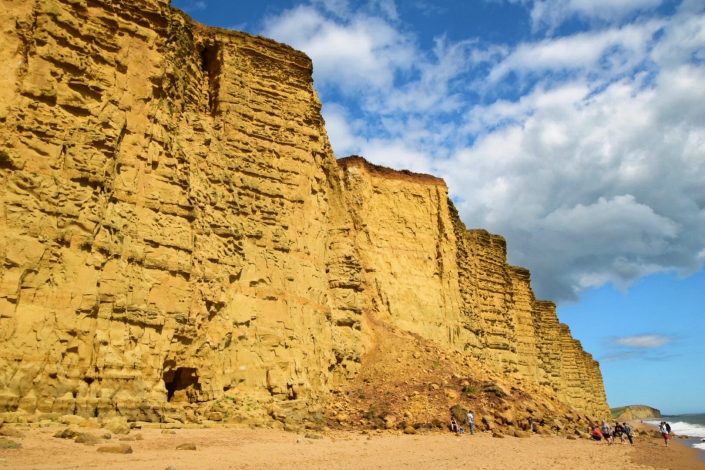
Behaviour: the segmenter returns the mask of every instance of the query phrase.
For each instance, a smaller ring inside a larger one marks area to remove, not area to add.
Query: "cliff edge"
[[[621,407],[613,408],[610,410],[613,418],[618,421],[622,421],[639,420],[651,418],[660,418],[661,414],[660,410],[646,405],[629,405]]]
[[[467,230],[454,209],[442,179],[377,167],[358,157],[335,161],[312,83],[312,63],[306,55],[268,39],[201,26],[162,0],[0,0],[0,58],[5,66],[0,91],[0,409],[6,413],[59,413],[101,418],[120,414],[131,420],[266,423],[290,426],[302,420],[346,426],[372,426],[380,416],[394,421],[425,407],[426,422],[457,404],[483,411],[496,426],[512,426],[519,418],[538,417],[553,431],[609,414],[599,366],[557,319],[554,304],[533,298],[528,270],[507,265],[505,239],[482,230]],[[382,396],[397,404],[383,412],[369,412]],[[418,400],[397,394],[405,388],[425,403],[404,408],[397,403]]]

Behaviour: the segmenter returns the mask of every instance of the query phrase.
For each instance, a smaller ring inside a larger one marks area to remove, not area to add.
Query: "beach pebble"
[[[86,445],[94,445],[99,443],[102,441],[98,437],[88,433],[80,433],[75,437],[74,442]]]
[[[84,419],[84,420],[80,422],[79,427],[96,429],[100,428],[100,424],[93,418],[91,419]]]
[[[58,421],[63,424],[67,425],[71,425],[80,426],[86,419],[82,417],[74,415],[63,415],[58,418]]]
[[[11,437],[20,438],[25,437],[23,433],[16,429],[8,428],[3,428],[1,429],[0,430],[0,436]]]
[[[110,445],[98,447],[97,451],[103,453],[125,454],[129,454],[134,453],[130,445],[124,444],[119,444],[115,445]]]
[[[67,439],[73,439],[81,433],[79,433],[69,428],[66,428],[65,430],[59,431],[52,436],[56,438]]]
[[[178,445],[176,448],[176,450],[197,450],[197,448],[195,444],[191,443],[185,443]]]
[[[224,417],[223,413],[216,411],[211,411],[211,412],[207,414],[207,419],[211,420],[212,421],[221,421],[225,418]]]
[[[0,438],[0,449],[18,449],[22,447],[20,443],[4,438]]]

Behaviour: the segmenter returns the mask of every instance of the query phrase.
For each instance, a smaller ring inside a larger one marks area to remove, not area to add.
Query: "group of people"
[[[597,425],[591,426],[591,436],[596,441],[605,441],[610,445],[614,443],[615,439],[619,437],[620,443],[624,443],[626,438],[632,446],[633,444],[633,427],[627,422],[620,423],[615,421],[613,429],[607,421],[603,421],[601,427]],[[671,431],[671,428],[668,422],[662,421],[659,426],[659,431],[662,435],[667,446]],[[451,413],[450,430],[459,435],[466,431],[458,422],[455,417]],[[475,420],[472,411],[467,410],[467,418],[468,428],[471,434],[475,434]],[[531,419],[529,420],[532,432],[533,430],[533,423]]]
[[[621,423],[615,422],[614,428],[610,427],[611,426],[604,420],[601,427],[596,425],[592,427],[591,435],[594,440],[599,441],[603,440],[610,444],[614,443],[615,438],[620,438],[620,443],[624,443],[626,437],[631,445],[633,442],[633,430],[630,424],[625,422]]]
[[[451,415],[450,429],[458,435],[464,433],[464,428],[459,425],[455,417]],[[471,434],[475,434],[475,426],[474,415],[469,409],[467,412],[467,418],[468,428]]]
[[[619,438],[621,443],[624,443],[624,437],[626,436],[630,444],[633,444],[633,431],[631,425],[625,422],[623,423],[616,422],[613,430],[606,421],[603,421],[602,426],[591,426],[592,430],[591,434],[593,439],[597,441],[605,440],[609,445],[614,442],[615,438]],[[668,446],[671,430],[670,424],[668,422],[662,421],[659,426],[659,431],[663,438],[666,445]]]

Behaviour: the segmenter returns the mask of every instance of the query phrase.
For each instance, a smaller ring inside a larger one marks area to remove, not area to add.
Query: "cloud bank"
[[[494,44],[471,36],[455,42],[438,36],[431,50],[422,49],[416,36],[405,27],[398,5],[390,0],[363,3],[340,0],[317,0],[268,18],[263,33],[308,52],[314,62],[314,77],[324,102],[324,117],[337,156],[358,153],[378,164],[437,174],[444,178],[467,226],[486,228],[507,237],[510,262],[531,268],[536,295],[561,301],[574,299],[581,290],[611,282],[623,289],[642,276],[671,270],[686,276],[702,268],[705,261],[705,55],[705,8],[701,2],[687,0],[673,5],[669,13],[659,13],[664,2],[657,0],[586,1],[580,0],[521,1],[531,19],[535,35],[517,44]],[[587,27],[559,35],[554,32],[562,23],[578,17]]]

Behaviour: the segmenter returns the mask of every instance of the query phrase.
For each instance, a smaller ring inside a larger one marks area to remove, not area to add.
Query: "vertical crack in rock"
[[[201,59],[201,69],[207,81],[208,97],[208,108],[211,114],[215,116],[218,110],[220,83],[220,76],[222,72],[222,54],[220,44],[216,42],[212,42],[203,45],[200,53]]]

